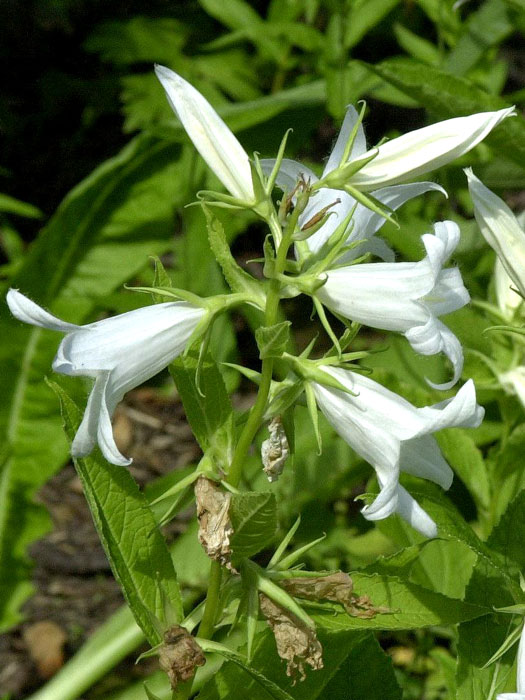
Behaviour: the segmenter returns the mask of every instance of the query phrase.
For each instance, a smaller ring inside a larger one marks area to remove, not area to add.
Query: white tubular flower
[[[384,241],[373,236],[385,222],[384,218],[356,201],[352,196],[342,190],[323,187],[314,194],[299,218],[300,227],[309,221],[317,212],[339,200],[330,210],[330,214],[323,225],[306,241],[311,252],[317,252],[349,214],[354,206],[356,207],[352,220],[352,227],[348,237],[348,243],[365,242],[360,246],[356,247],[346,253],[341,260],[351,260],[368,251],[386,260],[393,260],[393,253]],[[371,193],[373,197],[388,208],[394,211],[411,199],[431,190],[439,191],[446,196],[445,189],[429,181],[380,189]],[[339,166],[350,134],[358,120],[358,114],[354,107],[348,106],[345,118],[336,142],[322,174],[322,179]],[[314,183],[319,179],[309,168],[293,160],[283,159],[276,182],[279,187],[291,192],[301,177]],[[366,140],[363,127],[359,124],[349,159],[356,159],[366,153]],[[264,172],[268,174],[273,170],[275,159],[262,159],[261,164]]]
[[[479,143],[504,119],[515,114],[515,107],[492,112],[483,112],[464,117],[449,119],[408,133],[386,142],[358,157],[351,157],[348,163],[365,160],[376,152],[375,157],[348,179],[348,184],[364,191],[370,191],[379,186],[385,186],[405,181],[429,172],[445,165],[468,152]]]
[[[506,271],[517,289],[525,298],[525,232],[510,209],[503,200],[482,184],[480,180],[474,175],[471,169],[466,169],[469,189],[474,206],[474,214],[483,236],[496,253]]]
[[[183,351],[194,330],[207,312],[184,302],[169,302],[138,309],[83,326],[67,323],[50,314],[16,290],[11,289],[7,295],[7,302],[12,314],[21,321],[44,328],[66,333],[53,362],[55,372],[73,376],[87,376],[95,380],[81,424],[75,436],[71,450],[73,457],[87,456],[97,443],[106,459],[115,465],[128,465],[132,462],[120,453],[114,441],[111,422],[112,414],[126,392],[152,377],[164,368]]]
[[[497,695],[497,700],[525,700],[525,625],[520,638],[517,657],[517,678],[516,683],[517,689],[517,693],[502,693]]]
[[[494,278],[496,298],[499,309],[508,319],[512,319],[516,310],[523,301],[522,297],[516,292],[516,286],[506,271],[500,259],[497,256],[494,268]]]
[[[233,196],[247,202],[254,200],[254,194],[249,160],[248,156],[237,139],[206,99],[189,83],[173,71],[158,64],[155,68],[157,76],[165,90],[170,105],[178,117],[191,140],[210,168]]]
[[[430,480],[448,490],[454,475],[442,455],[432,433],[447,427],[476,427],[481,423],[484,413],[483,408],[477,405],[474,384],[470,379],[453,398],[429,407],[417,408],[401,397],[368,378],[341,368],[322,365],[321,369],[334,377],[344,386],[351,390],[355,396],[336,389],[318,384],[313,384],[316,399],[320,409],[337,432],[357,453],[374,467],[381,490],[374,502],[362,509],[363,516],[370,520],[381,520],[396,512],[421,533],[429,537],[437,535],[436,524],[399,483],[400,471]]]
[[[454,222],[446,221],[434,224],[434,234],[426,234],[421,237],[427,253],[425,258],[419,262],[362,264],[337,268],[326,272],[327,282],[315,293],[319,300],[331,310],[347,318],[378,329],[402,332],[415,351],[424,355],[432,355],[443,351],[453,365],[454,375],[450,382],[434,386],[441,389],[451,388],[460,377],[463,364],[463,354],[461,346],[454,334],[439,320],[438,316],[455,311],[468,303],[470,297],[457,268],[441,269],[458,244],[460,234],[458,226]]]

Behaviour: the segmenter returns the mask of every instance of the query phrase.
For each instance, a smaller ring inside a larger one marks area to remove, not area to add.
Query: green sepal
[[[231,251],[226,239],[223,226],[218,219],[214,216],[205,203],[201,203],[207,222],[208,237],[211,249],[223,272],[225,278],[228,284],[233,291],[249,295],[252,299],[254,304],[264,310],[266,302],[266,294],[263,283],[256,280],[239,266],[232,255]]]
[[[250,168],[253,188],[255,196],[255,207],[253,207],[262,218],[267,219],[273,206],[267,194],[264,183],[265,183],[265,177],[261,168],[258,154],[254,152],[254,161],[250,161]]]
[[[251,369],[235,363],[223,362],[220,363],[235,370],[257,385],[260,385],[261,379],[261,373]]]
[[[326,538],[326,534],[325,534],[295,550],[281,560],[274,569],[285,571],[289,569],[293,566],[311,549],[321,542]]]
[[[349,135],[339,166],[340,168],[344,166],[347,162],[353,147],[359,128],[363,121],[366,109],[366,101],[362,100],[362,104],[358,118],[353,126],[352,130]]]
[[[342,352],[338,339],[335,333],[332,329],[327,317],[323,306],[321,302],[314,295],[313,301],[317,314],[320,320],[323,327],[332,341],[334,346],[337,351],[339,356],[341,356]]]
[[[259,351],[259,356],[261,360],[271,357],[278,358],[282,356],[289,344],[291,321],[284,321],[270,326],[262,326],[256,329],[255,333],[255,337]]]
[[[330,387],[351,395],[356,396],[355,392],[346,387],[342,384],[334,377],[321,369],[320,365],[322,365],[324,360],[309,360],[305,358],[293,356],[288,353],[283,353],[282,360],[288,362],[294,371],[305,380],[309,382],[313,382]]]
[[[399,224],[392,215],[394,212],[383,204],[369,193],[365,194],[361,191],[347,183],[341,188],[360,203],[372,211],[378,214],[386,220],[393,224],[396,228],[400,228]]]
[[[267,408],[264,415],[264,420],[269,420],[277,415],[281,415],[289,409],[293,405],[304,390],[304,386],[302,381],[296,378],[291,380],[287,378],[281,382],[272,382],[270,397]]]
[[[522,632],[523,626],[519,625],[510,633],[498,649],[486,663],[482,666],[483,670],[503,656],[520,638]]]
[[[266,572],[251,561],[247,560],[245,565],[252,568],[256,577],[258,590],[279,605],[294,615],[310,628],[315,630],[315,624],[313,621],[302,608],[289,594],[268,578]]]
[[[172,281],[159,257],[157,256],[150,256],[154,263],[154,274],[152,286],[167,289],[173,287]],[[155,303],[161,303],[164,297],[155,293],[152,295]]]
[[[201,297],[186,290],[169,286],[129,286],[125,285],[125,288],[130,291],[142,293],[147,293],[151,294],[155,297],[180,301],[185,301],[197,307],[207,308],[207,301]]]
[[[284,537],[279,545],[275,551],[270,561],[267,566],[268,571],[277,567],[289,544],[293,538],[296,532],[299,527],[301,520],[301,516],[299,515],[295,522],[287,533]]]
[[[263,248],[264,258],[263,273],[265,277],[269,279],[273,278],[275,271],[275,253],[274,248],[272,242],[272,237],[270,233],[264,238]]]
[[[318,446],[318,455],[322,454],[322,439],[319,427],[318,410],[313,388],[310,383],[305,383],[304,390],[305,388],[306,403],[308,411]]]
[[[312,189],[315,190],[325,187],[335,189],[344,189],[349,179],[377,156],[379,149],[375,149],[371,154],[365,158],[356,159],[351,161],[340,167],[333,170],[320,180],[313,185]]]
[[[275,163],[271,173],[270,174],[267,179],[266,186],[266,192],[269,197],[275,185],[275,182],[281,166],[284,155],[289,134],[294,130],[290,128],[285,132],[283,137],[277,154]]]

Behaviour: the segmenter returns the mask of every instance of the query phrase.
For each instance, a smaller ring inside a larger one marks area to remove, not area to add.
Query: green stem
[[[219,606],[219,597],[222,574],[222,569],[220,563],[213,560],[211,562],[209,579],[207,592],[206,603],[202,620],[199,627],[199,636],[205,638],[211,638],[213,633],[217,615],[217,611]]]
[[[246,457],[255,436],[260,427],[266,407],[273,374],[273,358],[266,358],[262,360],[261,379],[256,399],[239,438],[226,480],[232,486],[237,487],[240,481]],[[203,618],[199,628],[199,637],[208,638],[212,637],[220,603],[220,586],[222,573],[221,566],[218,562],[212,560],[210,568],[210,577]],[[276,219],[272,217],[268,222],[275,241],[279,241],[275,265],[276,276],[284,270],[287,254],[292,241],[293,227],[288,227],[281,241],[282,232]],[[266,300],[265,317],[265,325],[269,326],[275,324],[277,320],[279,307],[281,284],[277,279],[271,279]]]

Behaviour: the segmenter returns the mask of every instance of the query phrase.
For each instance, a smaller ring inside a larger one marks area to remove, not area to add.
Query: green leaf
[[[230,518],[234,532],[230,542],[235,558],[251,557],[272,542],[276,536],[277,526],[276,502],[274,494],[269,492],[243,492],[238,494],[232,494],[230,509]]]
[[[490,506],[491,496],[487,469],[480,450],[476,447],[474,441],[466,430],[456,429],[447,429],[439,432],[437,436],[438,443],[442,450],[445,458],[467,487],[478,507],[483,510],[488,510]]]
[[[291,321],[285,321],[271,326],[262,326],[255,330],[255,336],[259,351],[260,360],[271,357],[280,357],[287,348],[290,338],[290,333]]]
[[[344,44],[347,49],[352,47],[359,43],[363,37],[387,15],[399,2],[399,0],[358,0],[351,4],[349,13],[346,20],[346,30],[344,40]]]
[[[187,162],[177,160],[177,150],[171,142],[162,142],[148,137],[135,139],[119,154],[102,165],[70,192],[31,248],[10,284],[67,321],[80,324],[91,317],[97,304],[146,265],[148,255],[162,253],[170,246],[173,234],[173,208],[187,197],[184,182]],[[48,372],[60,338],[59,334],[22,324],[11,317],[3,303],[0,307],[0,363],[2,367],[0,374],[0,442],[10,450],[1,473],[0,571],[9,573],[9,580],[0,580],[0,625],[12,624],[17,618],[14,611],[27,594],[30,565],[25,555],[28,544],[44,534],[50,525],[45,511],[31,502],[32,495],[66,460],[68,451],[57,399],[43,381],[43,376]]]
[[[368,68],[415,100],[429,111],[434,118],[443,119],[472,114],[477,112],[497,110],[511,106],[499,97],[490,95],[465,79],[427,65],[420,64],[410,59],[399,59],[394,58]],[[525,119],[519,114],[514,117],[504,120],[484,141],[510,160],[523,167],[525,160]]]
[[[248,665],[240,654],[232,651],[223,645],[209,640],[198,640],[205,651],[218,653],[240,669],[253,679],[259,688],[263,688],[265,696],[269,696],[275,700],[293,700],[292,696],[259,671],[256,666]]]
[[[17,215],[22,217],[35,219],[42,218],[43,216],[42,212],[35,206],[25,202],[21,201],[1,192],[0,194],[0,212]]]
[[[146,500],[139,490],[128,470],[108,463],[97,454],[92,457],[74,460],[98,532],[116,578],[119,582],[135,618],[151,645],[156,645],[162,640],[161,631],[163,625],[174,624],[183,618],[182,599],[171,557]],[[65,427],[69,440],[73,439],[83,417],[76,405],[58,385],[51,384],[60,399]],[[164,599],[170,603],[175,619],[165,620]]]
[[[515,26],[511,19],[508,9],[502,0],[486,0],[477,11],[470,14],[464,25],[464,31],[456,45],[445,59],[443,69],[456,75],[463,75],[488,53],[490,47],[498,45],[515,30]]]
[[[308,603],[304,604],[315,623],[330,632],[335,632],[354,629],[380,629],[387,630],[416,629],[432,625],[449,625],[487,615],[491,611],[490,608],[467,603],[441,595],[417,585],[406,582],[395,576],[351,572],[355,594],[369,596],[374,607],[383,607],[389,609],[390,613],[378,613],[374,618],[366,619],[350,616],[342,611],[340,606],[330,603],[316,604],[315,609],[310,610]]]
[[[232,291],[246,293],[250,294],[258,305],[263,309],[265,305],[265,294],[263,289],[263,285],[239,267],[232,255],[224,233],[224,229],[217,217],[213,215],[209,207],[203,204],[203,209],[206,217],[210,247],[214,253],[216,258],[222,269],[226,280]]]
[[[222,376],[217,364],[209,353],[201,358],[199,388],[196,384],[196,374],[199,363],[199,348],[192,348],[187,354],[176,359],[169,368],[182,400],[187,418],[204,453],[210,451],[210,455],[218,468],[227,470],[232,457],[234,435],[233,410]]]
[[[278,658],[274,637],[268,629],[256,636],[252,666],[275,684],[295,700],[315,700],[319,698],[333,698],[324,691],[341,668],[347,658],[353,660],[352,675],[366,669],[364,662],[366,658],[378,654],[377,650],[371,651],[372,644],[370,634],[363,632],[343,632],[336,634],[327,634],[320,630],[318,636],[323,648],[324,669],[311,672],[307,667],[305,681],[298,682],[286,675],[284,662]],[[254,679],[249,677],[245,671],[228,661],[207,683],[199,695],[199,700],[223,700],[240,697],[245,697],[251,700],[268,700],[268,694]],[[399,699],[399,694],[395,690],[395,683],[390,665],[385,658],[381,666],[387,675],[385,681],[385,695],[381,700]],[[375,679],[369,676],[367,685],[365,677],[357,685],[371,691],[371,698],[375,698],[372,688]],[[334,682],[337,689],[340,685],[341,678]],[[351,698],[358,697],[353,695],[341,696]],[[351,686],[347,677],[348,691]],[[335,695],[333,700],[339,700],[339,696]],[[377,657],[373,664],[378,665]]]

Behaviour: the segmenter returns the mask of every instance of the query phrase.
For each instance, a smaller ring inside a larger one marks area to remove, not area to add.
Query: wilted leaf
[[[213,481],[201,475],[195,485],[197,515],[199,522],[199,539],[208,556],[231,569],[231,559],[230,538],[233,532],[229,511],[231,499],[231,494],[223,490]]]
[[[273,632],[275,639],[279,656],[287,662],[287,675],[294,676],[298,670],[302,681],[305,677],[304,664],[308,664],[312,669],[317,670],[323,668],[322,647],[316,636],[315,630],[307,626],[293,614],[289,612],[261,593],[259,594],[260,608]]]
[[[287,437],[280,416],[276,416],[269,422],[268,429],[270,436],[268,439],[264,440],[261,446],[261,456],[263,464],[263,470],[266,474],[270,482],[276,481],[282,472],[286,461],[289,455],[289,447]]]
[[[327,600],[341,604],[349,615],[354,617],[367,618],[373,617],[378,613],[386,613],[390,610],[384,607],[376,608],[368,596],[359,596],[353,593],[353,583],[351,578],[348,574],[340,572],[324,576],[310,577],[301,577],[285,579],[280,582],[281,587],[294,596],[316,601]]]
[[[194,675],[197,667],[206,664],[206,659],[200,647],[190,633],[183,627],[176,625],[167,630],[164,635],[164,642],[159,651],[159,663],[161,667],[168,675],[172,689],[176,688],[179,682],[184,682],[190,680]]]

